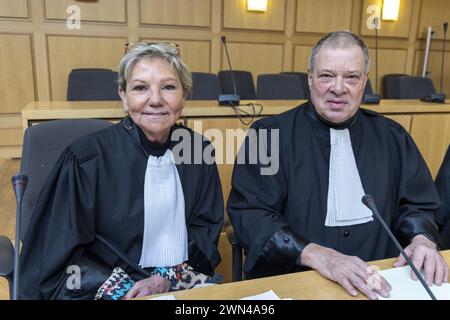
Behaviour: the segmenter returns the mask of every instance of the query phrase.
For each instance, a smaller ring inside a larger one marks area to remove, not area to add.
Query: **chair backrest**
[[[212,73],[192,72],[192,78],[193,84],[192,91],[189,97],[188,96],[188,100],[216,100],[220,94],[220,86],[218,76]]]
[[[289,74],[297,76],[300,79],[303,93],[304,93],[304,97],[300,99],[305,99],[309,100],[310,98],[310,92],[308,80],[308,74],[304,72],[282,72],[282,74]]]
[[[256,93],[254,84],[252,74],[251,72],[247,71],[234,70],[233,73],[236,80],[236,85],[237,93],[242,100],[252,99],[256,99]],[[234,88],[231,73],[231,71],[219,71],[218,76],[221,88],[221,92],[224,94],[234,94]]]
[[[305,97],[299,77],[289,74],[262,74],[258,75],[257,82],[257,99],[264,99],[268,100],[273,99],[304,99]]]
[[[440,228],[441,236],[443,243],[443,249],[450,249],[450,144],[449,146],[441,166],[436,177],[435,182],[438,191],[441,199],[442,204],[440,208],[436,213],[436,221]]]
[[[24,239],[33,211],[39,193],[47,177],[61,153],[71,142],[87,134],[112,125],[110,121],[94,119],[72,119],[68,120],[58,120],[43,122],[37,125],[27,128],[25,132],[20,170],[28,175],[29,180],[22,201],[22,207],[23,213],[21,231],[22,239]]]
[[[365,94],[373,94],[373,91],[372,86],[370,80],[371,79],[368,79],[365,86],[364,93]]]
[[[436,93],[431,79],[426,77],[412,77],[406,76],[408,77],[402,77],[398,78],[399,90],[399,99],[420,99],[431,93]]]
[[[409,76],[405,74],[385,74],[382,81],[383,83],[383,97],[386,99],[396,99],[400,96],[399,89],[399,83],[398,79],[402,77]]]
[[[120,100],[117,90],[117,72],[107,69],[91,69],[73,69],[70,73],[68,78],[67,101],[97,101]]]

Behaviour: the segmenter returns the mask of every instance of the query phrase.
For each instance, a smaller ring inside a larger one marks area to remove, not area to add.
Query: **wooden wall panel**
[[[237,119],[216,119],[212,118],[210,119],[206,118],[201,120],[187,120],[187,126],[197,132],[206,136],[212,143],[216,151],[216,160],[221,181],[225,204],[228,199],[229,194],[231,190],[231,179],[234,161],[241,144],[250,125],[244,125]],[[217,129],[222,135],[223,139],[221,140],[215,140],[207,135],[207,129]],[[230,128],[235,129],[242,129],[241,134],[234,137],[230,135],[227,142],[226,130]],[[221,144],[217,143],[221,141]]]
[[[0,17],[22,18],[28,18],[29,16],[28,1],[26,0],[0,0]]]
[[[297,0],[297,13],[296,32],[327,33],[331,31],[343,29],[350,30],[352,17],[351,17],[353,1],[351,0],[341,0],[337,1],[333,0]]]
[[[224,11],[223,16],[224,21],[223,24],[224,28],[241,29],[263,30],[282,31],[284,30],[285,16],[285,6],[286,8],[285,0],[268,0],[268,7],[266,12],[248,12],[246,8],[247,0],[223,0]]]
[[[401,125],[409,132],[410,132],[411,126],[412,116],[408,115],[385,115],[385,117],[389,118],[395,121]]]
[[[400,5],[399,16],[397,21],[381,21],[380,25],[380,29],[378,31],[378,36],[383,37],[408,38],[411,26],[412,20],[412,12],[413,6],[418,2],[415,0],[401,0]],[[360,28],[361,35],[366,35],[375,36],[375,30],[371,30],[367,28],[367,20],[370,19],[370,15],[366,11],[369,6],[372,5],[382,6],[382,0],[364,0],[361,24],[361,30]]]
[[[30,35],[11,34],[0,34],[0,99],[0,109],[2,113],[14,113],[21,112],[22,108],[28,103],[36,99],[34,88],[34,83],[33,60],[31,45],[31,39]]]
[[[295,46],[294,53],[294,62],[293,71],[303,72],[307,72],[308,68],[308,62],[309,58],[312,48],[312,46]]]
[[[440,90],[441,65],[442,57],[442,51],[430,50],[428,65],[429,75],[433,82],[436,91]],[[446,51],[444,58],[444,75],[443,90],[446,94],[448,99],[450,96],[450,52]],[[421,76],[423,70],[424,50],[417,50],[415,56],[413,75]]]
[[[414,115],[412,121],[411,134],[414,140],[422,154],[434,179],[439,169],[450,142],[450,119],[447,117],[443,117],[439,115]]]
[[[385,74],[396,73],[406,73],[407,51],[406,49],[383,49],[378,49],[378,93],[382,93],[382,79]],[[375,50],[369,49],[371,64],[369,73],[369,77],[372,85],[373,90],[375,90]]]
[[[45,15],[47,19],[66,20],[71,14],[66,12],[67,8],[71,5],[75,5],[80,8],[81,20],[82,21],[115,22],[126,23],[126,9],[125,0],[100,0],[87,2],[68,0],[45,0]]]
[[[173,43],[177,43],[180,47],[181,56],[183,60],[187,65],[191,72],[210,72],[211,68],[210,64],[211,60],[211,43],[208,41],[191,41],[187,40],[165,39],[143,39],[142,41],[150,42],[159,41],[167,41]]]
[[[66,100],[68,75],[73,68],[108,68],[117,71],[118,65],[123,54],[126,39],[116,38],[72,37],[74,36],[48,36],[48,54],[50,70],[51,88],[51,92],[52,100]]]
[[[443,39],[443,23],[446,21],[450,21],[450,1],[446,0],[423,0],[422,3],[418,33],[418,38],[426,38],[428,25],[432,27],[435,32],[432,39]],[[447,34],[447,39],[449,39],[448,36]]]
[[[252,72],[256,87],[257,74],[274,73],[278,73],[282,71],[283,65],[283,45],[271,44],[242,43],[232,42],[228,42],[228,48],[233,69],[236,70],[244,70]],[[222,58],[222,70],[227,70],[229,69],[224,49],[223,51]]]
[[[140,18],[142,24],[172,25],[177,26],[185,26],[208,27],[210,26],[211,14],[211,0],[163,0],[140,0]]]
[[[0,145],[5,146],[17,146],[21,145],[23,140],[22,137],[23,132],[21,127],[17,128],[12,128],[0,129]]]

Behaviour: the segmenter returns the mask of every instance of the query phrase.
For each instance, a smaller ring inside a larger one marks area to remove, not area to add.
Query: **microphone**
[[[362,102],[364,104],[379,104],[380,102],[381,97],[378,93],[378,37],[379,21],[379,17],[375,17],[374,19],[375,29],[375,92],[372,94],[364,94]]]
[[[448,26],[448,22],[444,22],[443,27],[444,32],[443,35],[442,56],[441,64],[440,77],[440,86],[439,93],[432,93],[422,98],[421,101],[439,103],[444,103],[446,98],[446,97],[442,90],[443,88],[444,69],[445,53],[445,47],[446,37]]]
[[[435,296],[428,286],[418,270],[416,268],[397,240],[393,234],[390,229],[386,224],[384,220],[379,213],[376,207],[374,199],[372,195],[367,194],[362,197],[361,201],[364,205],[368,207],[377,218],[380,222],[387,233],[395,245],[407,262],[410,267],[416,275],[423,286],[431,298],[433,300],[437,300]]]
[[[222,35],[221,40],[224,47],[229,67],[231,73],[231,77],[233,85],[234,90],[234,94],[223,94],[219,95],[218,100],[220,106],[239,106],[240,101],[240,97],[237,93],[236,79],[235,78],[232,68],[230,59],[227,48],[226,41],[226,37]]]
[[[14,189],[16,200],[16,230],[15,241],[14,264],[13,287],[12,300],[18,300],[19,286],[20,262],[20,238],[21,240],[20,232],[22,216],[22,200],[27,184],[28,180],[28,176],[21,172],[17,172],[12,178],[13,189]]]

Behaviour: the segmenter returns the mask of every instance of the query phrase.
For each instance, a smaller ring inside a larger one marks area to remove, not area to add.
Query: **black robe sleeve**
[[[224,210],[223,197],[220,180],[216,164],[202,164],[202,177],[198,194],[196,195],[194,212],[192,220],[188,224],[189,250],[189,259],[188,264],[198,271],[210,275],[214,273],[214,268],[220,263],[221,259],[218,250],[218,243],[223,223]]]
[[[436,213],[436,221],[439,227],[442,240],[442,249],[450,249],[450,147],[449,147],[445,157],[442,165],[436,177],[435,183],[439,193],[442,203],[441,207],[439,209]]]
[[[438,229],[434,220],[435,210],[440,206],[440,201],[429,170],[423,158],[411,137],[400,125],[393,122],[389,129],[392,135],[391,142],[395,144],[391,149],[394,154],[388,155],[390,159],[394,159],[400,163],[400,169],[398,172],[397,182],[399,180],[397,200],[398,216],[397,220],[393,226],[393,231],[404,246],[408,245],[414,237],[419,234],[423,234],[436,243],[440,247],[441,243]]]
[[[246,254],[244,270],[248,278],[267,276],[291,272],[299,260],[301,252],[308,242],[293,232],[283,217],[283,208],[287,195],[287,188],[282,166],[280,164],[282,160],[279,150],[271,150],[273,130],[279,130],[278,121],[274,118],[266,118],[254,123],[242,145],[234,167],[232,178],[232,187],[227,206],[227,210],[236,235]],[[261,170],[266,169],[272,165],[272,169],[277,169],[273,163],[269,164],[259,156],[272,157],[277,151],[279,169],[274,171],[275,174],[263,175]],[[261,139],[265,140],[267,136],[267,143],[261,143]],[[257,155],[257,159],[253,158]]]
[[[96,154],[86,152],[80,160],[69,146],[62,154],[52,170],[38,198],[28,231],[24,240],[21,256],[21,299],[50,299],[54,293],[65,273],[71,259],[82,254],[82,245],[92,242],[94,238],[95,220],[96,172]]]

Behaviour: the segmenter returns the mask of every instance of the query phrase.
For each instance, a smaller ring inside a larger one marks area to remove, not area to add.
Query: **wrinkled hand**
[[[154,275],[150,277],[136,282],[123,299],[126,299],[124,300],[155,294],[168,292],[171,286],[170,281],[158,275]]]
[[[384,297],[388,297],[391,289],[390,285],[382,276],[377,273],[376,267],[370,266],[357,257],[342,254],[330,248],[323,247],[313,243],[309,243],[303,250],[301,258],[302,264],[318,271],[323,276],[340,284],[350,295],[355,296],[358,294],[357,289],[364,294],[370,299],[375,300],[379,299],[376,293]]]
[[[434,243],[423,235],[416,235],[413,239],[410,245],[403,249],[419,272],[423,268],[426,282],[430,287],[433,283],[437,285],[448,282],[448,275],[449,271],[446,262],[437,250],[435,243]],[[406,259],[400,254],[394,264],[395,267],[405,266],[407,263]],[[411,269],[411,276],[413,280],[418,280],[415,274]]]

